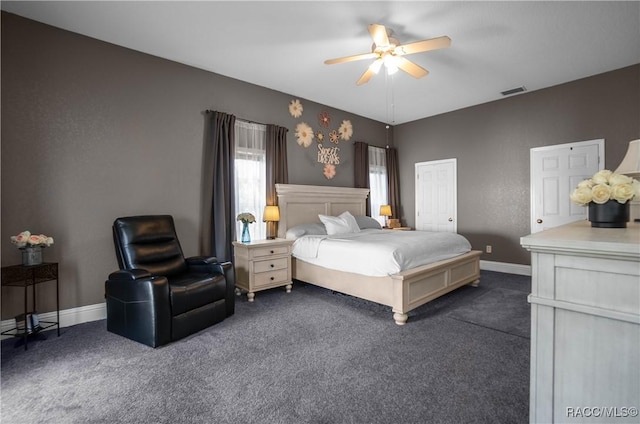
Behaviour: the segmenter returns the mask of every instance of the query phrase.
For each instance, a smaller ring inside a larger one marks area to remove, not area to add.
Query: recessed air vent
[[[506,96],[518,93],[525,92],[526,90],[527,89],[523,86],[521,86],[516,88],[510,89],[502,92],[500,93],[504,96]]]

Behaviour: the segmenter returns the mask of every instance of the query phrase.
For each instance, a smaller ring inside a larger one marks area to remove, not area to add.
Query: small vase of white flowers
[[[241,237],[241,243],[249,243],[251,240],[248,224],[256,222],[254,215],[245,211],[237,216],[237,220],[242,222],[243,224],[242,232]]]

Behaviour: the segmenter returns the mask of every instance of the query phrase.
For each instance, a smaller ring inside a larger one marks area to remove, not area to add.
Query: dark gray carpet
[[[529,339],[450,317],[450,312],[473,304],[493,290],[506,289],[529,293],[531,278],[483,271],[480,288],[464,287],[410,312],[408,325],[396,326],[389,308],[297,282],[291,294],[276,289],[258,293],[254,304],[238,297],[236,314],[222,323],[168,346],[153,349],[107,332],[104,320],[63,328],[59,338],[49,331],[47,340],[31,342],[26,352],[11,339],[1,343],[1,420],[2,424],[55,423],[474,423],[528,423]],[[515,299],[506,295],[499,308]]]
[[[528,338],[530,337],[530,311],[528,307],[527,293],[521,291],[502,288],[495,288],[479,297],[469,304],[458,307],[447,316],[484,327],[501,331],[518,336]]]

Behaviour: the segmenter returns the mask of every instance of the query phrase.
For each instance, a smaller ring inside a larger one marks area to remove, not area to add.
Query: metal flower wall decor
[[[302,123],[297,124],[295,134],[298,144],[306,148],[310,146],[314,138],[314,134],[313,130],[309,125],[304,122],[300,122]]]
[[[328,135],[329,141],[335,145],[326,146],[322,143],[326,140],[325,133],[321,130],[315,131],[310,125],[305,122],[301,122],[296,125],[295,136],[298,144],[307,149],[312,143],[314,139],[317,141],[317,162],[323,164],[323,175],[328,179],[334,178],[336,174],[336,165],[340,165],[340,160],[339,153],[340,149],[338,146],[340,141],[349,141],[353,135],[353,127],[350,120],[343,120],[337,130],[335,129],[329,129],[331,124],[332,119],[328,111],[321,111],[318,115],[318,123],[321,128],[325,128],[329,130]],[[297,118],[301,118],[303,111],[303,107],[299,100],[295,99],[289,103],[289,112],[292,117]]]
[[[298,118],[302,115],[303,111],[303,107],[298,99],[297,99],[290,101],[289,108],[289,112],[293,118]]]

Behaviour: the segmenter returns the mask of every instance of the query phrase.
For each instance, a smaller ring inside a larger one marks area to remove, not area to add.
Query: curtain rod
[[[263,125],[269,125],[264,123],[259,122],[236,116],[234,114],[226,112],[222,112],[235,116],[237,120],[240,120],[249,123]],[[204,111],[206,112],[218,112],[213,110],[208,109]]]
[[[249,120],[244,118],[236,117],[236,119],[245,122],[254,124],[265,125],[265,126],[268,125],[260,122],[258,122]]]

